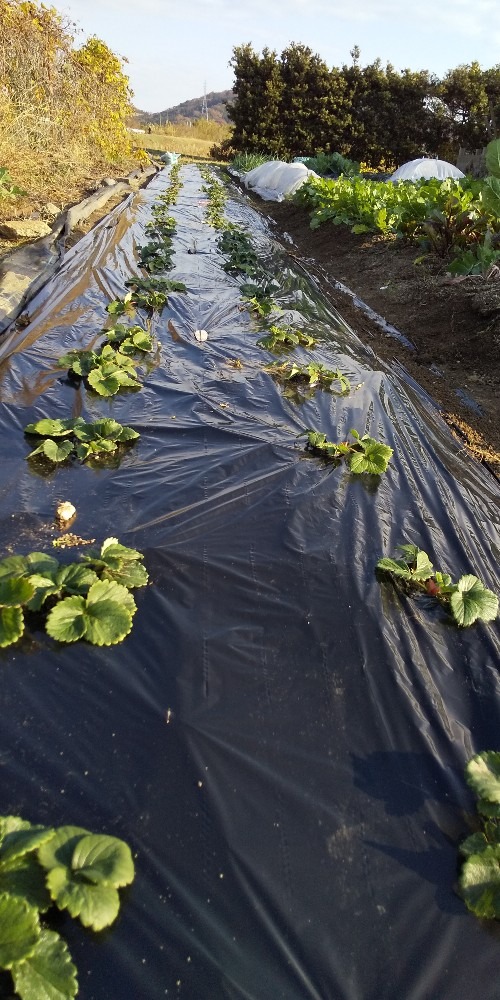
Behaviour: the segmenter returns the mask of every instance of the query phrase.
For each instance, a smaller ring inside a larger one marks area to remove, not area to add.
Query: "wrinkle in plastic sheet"
[[[298,406],[287,399],[261,367],[268,356],[255,346],[260,332],[241,304],[237,280],[225,275],[213,231],[203,222],[204,202],[197,168],[182,168],[173,277],[186,282],[188,295],[174,294],[154,328],[162,347],[141,391],[106,402],[69,386],[54,362],[62,351],[89,344],[106,319],[105,304],[138,269],[135,254],[155,198],[168,182],[166,171],[88,234],[31,306],[31,326],[2,340],[0,382],[2,445],[0,534],[3,551],[41,549],[53,538],[50,525],[56,500],[70,498],[78,508],[77,533],[100,540],[112,534],[144,551],[153,585],[138,592],[134,632],[119,648],[54,647],[38,636],[2,653],[2,810],[50,824],[73,823],[127,838],[137,858],[137,878],[125,895],[119,920],[109,932],[92,936],[62,921],[79,972],[81,1000],[159,1000],[165,996],[193,1000],[461,1000],[498,998],[500,943],[496,930],[473,919],[455,894],[457,843],[468,831],[467,814],[473,807],[462,770],[471,753],[498,746],[500,693],[498,624],[461,631],[449,626],[431,599],[406,599],[374,578],[375,561],[407,537],[431,553],[436,565],[457,575],[473,569],[498,592],[498,483],[454,442],[430,399],[399,369],[380,364],[325,301],[302,268],[271,240],[266,222],[234,189],[226,213],[253,235],[269,273],[279,282],[278,305],[301,315],[303,327],[319,338],[315,356],[364,385],[345,399],[322,393]],[[44,479],[29,470],[22,428],[31,420],[73,413],[94,419],[105,413],[139,429],[142,438],[115,469],[63,468]],[[389,471],[377,484],[305,456],[296,435],[313,425],[334,439],[365,428],[395,448]],[[193,338],[200,327],[209,331],[205,344]]]

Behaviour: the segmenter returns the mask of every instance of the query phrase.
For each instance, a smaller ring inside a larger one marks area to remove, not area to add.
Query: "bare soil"
[[[420,263],[414,263],[422,252],[418,246],[394,239],[352,234],[347,227],[327,224],[311,231],[307,212],[289,203],[265,203],[255,198],[254,203],[272,222],[276,236],[291,255],[299,257],[319,283],[328,299],[381,359],[400,362],[415,380],[420,383],[439,404],[444,418],[453,432],[469,450],[495,474],[500,477],[500,279],[486,281],[481,277],[456,280],[446,274],[446,262],[430,256]],[[415,348],[407,347],[355,304],[351,296],[335,283],[344,285],[413,344]]]

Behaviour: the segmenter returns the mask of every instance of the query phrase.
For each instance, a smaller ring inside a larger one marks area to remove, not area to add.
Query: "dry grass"
[[[213,145],[213,141],[195,138],[165,135],[164,133],[152,133],[143,135],[137,134],[132,134],[131,136],[134,146],[148,150],[166,152],[166,151],[175,152],[201,159],[210,159],[210,151]]]
[[[124,126],[128,110],[128,82],[122,71],[120,60],[100,41],[92,38],[79,49],[74,50],[71,26],[55,9],[22,0],[0,0],[0,166],[7,168],[13,183],[27,194],[15,199],[0,197],[0,219],[25,217],[40,209],[49,201],[60,207],[73,203],[105,176],[122,174],[138,165]]]

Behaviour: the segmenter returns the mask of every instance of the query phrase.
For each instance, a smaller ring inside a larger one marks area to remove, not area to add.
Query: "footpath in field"
[[[95,228],[69,253],[63,268],[32,304],[30,326],[5,337],[0,346],[2,553],[50,549],[55,501],[69,498],[78,509],[73,531],[99,542],[111,535],[144,553],[151,584],[138,591],[134,629],[121,646],[62,645],[37,632],[2,652],[2,811],[47,824],[71,823],[121,837],[133,847],[137,873],[114,927],[99,936],[64,927],[79,973],[81,1000],[162,1000],[351,1000],[496,999],[500,957],[499,935],[470,915],[455,891],[458,843],[469,831],[473,801],[462,772],[472,754],[500,746],[499,622],[458,629],[431,596],[409,597],[375,576],[375,563],[405,542],[416,544],[454,578],[472,572],[499,593],[498,482],[454,441],[430,399],[402,373],[377,360],[325,301],[305,270],[275,245],[263,219],[234,188],[224,214],[248,234],[283,320],[316,343],[279,358],[319,363],[347,374],[352,392],[286,392],[265,369],[277,357],[258,344],[264,325],[241,301],[242,277],[226,273],[216,231],[206,222],[207,197],[196,166],[181,169],[182,189],[175,207],[174,268],[167,276],[187,285],[153,321],[160,352],[144,369],[141,390],[103,398],[68,380],[55,361],[63,352],[88,346],[107,320],[106,306],[139,271],[137,259],[153,204],[169,181],[167,170]],[[111,466],[61,465],[45,476],[27,461],[26,423],[81,415],[89,420],[108,415],[140,432],[140,440]],[[351,427],[393,448],[388,470],[381,476],[354,475],[345,464],[330,465],[304,449],[303,433],[313,427],[332,441],[346,440]]]

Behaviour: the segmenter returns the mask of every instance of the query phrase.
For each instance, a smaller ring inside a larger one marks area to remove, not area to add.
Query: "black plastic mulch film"
[[[500,749],[499,622],[461,630],[448,624],[439,603],[425,597],[406,599],[374,577],[375,561],[408,539],[428,551],[435,565],[456,577],[471,571],[499,592],[498,482],[453,440],[431,400],[402,372],[380,362],[324,300],[305,271],[273,240],[265,220],[233,187],[225,215],[248,231],[268,272],[281,284],[274,298],[319,340],[313,358],[347,372],[362,388],[343,399],[321,391],[300,406],[288,399],[261,366],[273,358],[255,344],[262,331],[242,306],[238,280],[225,274],[214,231],[204,222],[205,198],[196,166],[181,169],[173,278],[187,283],[188,295],[174,293],[155,327],[162,353],[140,392],[105,400],[69,386],[54,361],[67,349],[87,346],[106,320],[105,306],[138,270],[135,253],[155,200],[168,184],[168,170],[103,221],[68,255],[62,269],[32,303],[30,327],[6,336],[0,346],[2,552],[50,549],[55,501],[70,499],[79,511],[73,530],[99,542],[110,534],[143,551],[153,585],[136,592],[138,609],[132,633],[120,647],[99,648],[82,643],[62,648],[36,635],[2,652],[1,811],[51,825],[74,824],[127,839],[136,855],[136,881],[124,894],[119,920],[109,931],[94,935],[60,918],[79,972],[81,1000],[471,1000],[499,1000],[500,941],[494,925],[475,920],[455,893],[458,843],[468,832],[473,803],[462,773],[467,758],[483,749]],[[91,419],[108,414],[140,431],[139,442],[114,469],[61,468],[45,479],[30,471],[23,427],[32,420],[81,414]],[[332,441],[365,430],[395,448],[388,472],[375,482],[308,456],[296,435],[308,427],[324,430]],[[195,340],[195,329],[208,331],[206,343]]]

